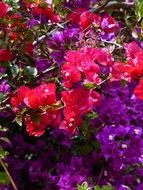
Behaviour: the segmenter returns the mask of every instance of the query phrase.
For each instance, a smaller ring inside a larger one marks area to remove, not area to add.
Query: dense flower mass
[[[19,0],[1,0],[0,5],[0,144],[0,189],[5,190],[102,190],[143,190],[143,185],[143,62],[142,6],[142,1],[90,0]]]

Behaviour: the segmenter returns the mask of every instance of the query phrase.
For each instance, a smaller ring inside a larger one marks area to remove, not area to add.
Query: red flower
[[[0,62],[8,61],[12,61],[13,57],[13,55],[10,50],[4,49],[0,49]]]
[[[37,17],[37,16],[41,15],[43,17],[48,18],[46,19],[53,21],[51,22],[56,22],[57,23],[61,21],[61,19],[60,15],[56,14],[54,11],[51,7],[42,8],[37,5],[33,7],[32,10],[32,14]]]
[[[91,24],[95,23],[97,26],[100,26],[101,18],[100,16],[94,13],[88,12],[90,11],[86,11],[81,14],[79,24],[82,30],[89,28]]]
[[[25,53],[30,54],[28,55],[33,55],[33,45],[30,41],[30,43],[27,43],[25,46]]]
[[[100,104],[101,100],[101,95],[97,92],[95,90],[91,90],[91,101],[92,101],[94,106],[98,106]]]
[[[12,97],[10,101],[10,102],[13,107],[18,107],[20,104],[20,102],[18,98],[16,97]]]
[[[43,107],[48,105],[52,105],[52,104],[56,103],[56,88],[55,84],[51,83],[47,84],[43,84],[39,86],[34,89],[30,90],[29,94],[24,99],[24,103],[29,107],[33,109],[38,109],[39,107]]]
[[[46,126],[47,125],[45,125],[40,122],[41,123],[37,123],[31,120],[32,119],[28,116],[27,115],[25,119],[26,129],[29,134],[29,135],[37,137],[39,137],[44,134]]]
[[[53,127],[54,127],[60,124],[61,119],[61,115],[59,110],[55,110],[53,111],[49,110],[44,114],[42,114],[41,118],[41,122],[47,126],[49,125]]]
[[[7,4],[1,1],[0,4],[0,18],[4,18],[8,12],[10,8],[11,7]]]
[[[46,113],[42,113],[38,115],[35,114],[33,118],[32,116],[32,120],[31,117],[28,115],[26,115],[25,119],[26,129],[29,134],[29,135],[33,136],[38,137],[44,134],[45,130],[47,126],[51,126],[54,127],[60,124],[61,118],[60,112],[58,110],[52,111],[48,110]]]
[[[22,102],[23,102],[26,96],[27,98],[30,92],[30,88],[29,88],[26,86],[22,86],[18,89],[17,94],[17,96],[19,101]]]
[[[82,87],[78,87],[73,90],[69,91],[63,91],[62,94],[62,100],[64,103],[65,107],[63,111],[63,112],[65,119],[62,123],[60,127],[60,128],[64,128],[65,126],[65,129],[72,128],[71,132],[72,131],[76,128],[81,124],[82,120],[81,118],[87,113],[92,110],[93,102],[92,98],[91,100],[91,95],[90,91],[85,89]]]
[[[81,14],[87,10],[84,8],[78,8],[74,10],[75,11],[71,13],[67,16],[67,20],[68,20],[73,24],[79,24]]]
[[[74,125],[67,123],[65,120],[61,122],[59,126],[59,129],[67,131],[68,133],[72,135],[75,134],[75,133],[77,129],[76,125]]]
[[[75,83],[79,82],[81,79],[81,71],[84,75],[86,80],[97,84],[100,83],[99,73],[100,71],[99,65],[94,62],[97,60],[99,60],[100,57],[98,53],[97,54],[97,49],[93,48],[85,47],[81,49],[76,51],[71,51],[67,52],[65,59],[66,59],[67,63],[62,66],[62,74],[64,81],[65,86],[70,88]],[[101,54],[101,62],[98,63],[101,64],[102,64],[103,61],[105,65],[105,62],[111,62],[110,55],[106,50],[105,53],[107,55]],[[104,51],[102,52],[104,53]]]
[[[50,83],[46,84],[44,83],[39,86],[33,89],[31,89],[26,86],[21,86],[17,91],[17,96],[11,99],[11,103],[14,107],[17,106],[18,102],[21,103],[25,104],[26,106],[32,109],[37,109],[41,107],[47,106],[47,105],[51,106],[57,102],[56,97],[56,87],[54,83]]]
[[[101,80],[99,77],[99,75],[98,75],[100,70],[98,65],[96,64],[90,64],[90,61],[88,65],[87,63],[89,62],[85,62],[85,67],[83,67],[83,71],[87,80],[92,82],[96,84],[98,84],[102,81]]]
[[[102,17],[101,26],[100,24],[102,31],[104,31],[106,33],[118,33],[119,31],[119,25],[117,21],[111,16],[108,14],[104,14]]]
[[[143,76],[143,67],[141,66],[135,66],[137,67],[133,66],[135,67],[130,67],[127,72],[128,72],[132,80],[139,79]]]
[[[43,16],[47,17],[47,18],[53,22],[56,22],[57,23],[61,21],[61,19],[60,15],[59,15],[55,13],[54,12],[52,8],[50,7],[49,7],[45,9],[43,13]]]
[[[56,97],[56,87],[55,83],[47,83],[49,84],[43,83],[44,84],[40,85],[41,93],[42,96],[43,94],[43,97],[46,97],[46,105],[51,105],[56,103],[57,102]]]
[[[128,75],[127,71],[129,68],[129,66],[128,65],[124,65],[126,64],[122,62],[116,62],[112,65],[111,70],[111,72],[112,76],[111,81],[124,79],[127,80],[129,79],[129,73]]]
[[[26,86],[21,86],[17,91],[17,92],[16,96],[12,97],[10,101],[12,106],[14,107],[13,111],[20,113],[20,111],[24,108],[26,108],[26,117],[23,115],[25,122],[27,131],[30,135],[39,137],[40,136],[44,133],[47,126],[49,125],[53,127],[59,125],[61,120],[61,116],[60,112],[57,108],[56,103],[57,103],[56,96],[56,86],[54,83],[50,83],[46,84],[44,83],[35,88],[31,89]],[[31,109],[29,111],[28,107],[29,108]],[[31,111],[34,110],[33,112]]]
[[[96,57],[95,58],[99,64],[106,66],[108,66],[113,65],[114,61],[113,63],[113,58],[110,52],[109,53],[109,49],[105,48],[100,49],[102,48],[98,49],[95,50],[95,55]]]
[[[22,23],[23,19],[21,15],[16,13],[8,17],[8,23],[5,23],[6,30],[12,40],[16,40],[19,36],[23,35],[23,33],[24,32],[20,31],[21,28],[21,30],[26,29],[27,25],[24,23]]]
[[[128,62],[127,63],[117,62],[114,63],[111,68],[112,77],[111,81],[112,80],[124,79],[129,81],[136,80],[140,79],[143,75],[143,51],[136,42],[132,42],[130,43],[125,45],[125,48]]]
[[[134,90],[134,94],[140,99],[143,99],[143,80],[140,80],[139,84],[137,86]]]
[[[39,7],[34,7],[32,10],[32,14],[35,16],[42,15],[43,11],[43,9]]]
[[[135,59],[138,53],[139,54],[141,51],[141,49],[137,43],[133,41],[134,42],[129,43],[125,45],[126,54],[128,59]]]
[[[65,87],[70,88],[74,85],[72,84],[79,82],[81,79],[81,74],[78,68],[75,66],[71,64],[67,63],[68,64],[64,64],[62,67],[62,71],[61,69],[62,76],[64,80],[64,83]]]
[[[133,66],[143,66],[143,51],[136,42],[132,42],[125,45],[126,54],[128,62],[128,65]]]
[[[28,95],[24,97],[24,101],[22,101],[26,104],[25,105],[32,109],[38,109],[40,105],[39,104],[38,99],[39,97],[41,101],[42,99],[43,101],[42,97],[40,97],[41,93],[39,92],[38,94],[35,89],[34,89],[30,90],[31,91],[27,94]]]

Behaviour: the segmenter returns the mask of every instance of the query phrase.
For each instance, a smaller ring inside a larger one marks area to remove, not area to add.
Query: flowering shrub
[[[0,4],[0,144],[0,189],[5,190],[85,190],[143,190],[143,108],[143,55],[142,32],[143,2],[139,0],[135,1],[83,0],[13,0],[2,0]]]

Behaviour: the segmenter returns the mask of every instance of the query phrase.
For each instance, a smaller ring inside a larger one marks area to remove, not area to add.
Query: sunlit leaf
[[[0,172],[0,184],[7,185],[10,183],[9,179],[6,174],[5,172]]]

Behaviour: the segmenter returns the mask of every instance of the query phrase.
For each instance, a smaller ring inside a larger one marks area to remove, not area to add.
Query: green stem
[[[10,174],[6,167],[4,162],[3,162],[1,158],[0,159],[0,163],[4,170],[9,179],[14,190],[18,190],[18,189]]]

